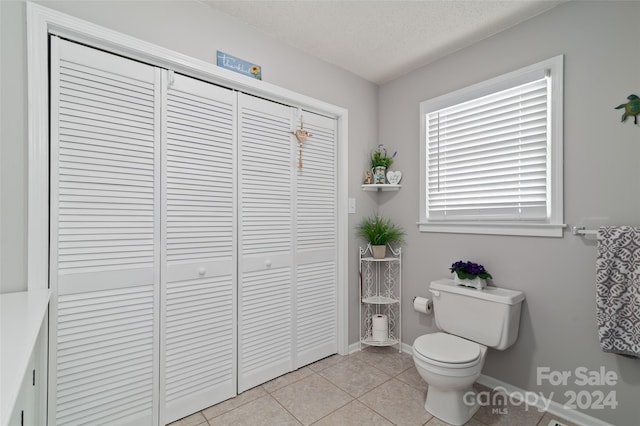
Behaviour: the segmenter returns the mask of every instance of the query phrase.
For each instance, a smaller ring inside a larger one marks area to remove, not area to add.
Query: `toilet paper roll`
[[[386,315],[381,314],[373,315],[372,322],[372,340],[379,342],[388,341],[388,319]]]
[[[432,304],[432,300],[429,298],[419,297],[415,297],[413,303],[415,312],[416,311],[425,314],[431,314],[433,308]]]

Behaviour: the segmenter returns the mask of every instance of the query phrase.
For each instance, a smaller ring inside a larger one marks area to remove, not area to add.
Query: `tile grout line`
[[[309,426],[311,426],[319,422],[323,419],[333,414],[344,407],[354,402],[355,401],[357,401],[357,398],[353,397],[352,398],[352,399],[346,403],[329,413],[317,420],[310,424]],[[347,393],[350,397],[351,395]]]
[[[359,396],[354,396],[344,389],[343,389],[337,384],[333,382],[328,378],[324,378],[338,388],[353,398],[353,399],[337,409],[314,422],[314,424],[318,422],[322,419],[334,413],[347,405],[352,403],[356,400],[358,402],[386,420],[393,425],[397,426],[395,423],[368,405],[363,401],[359,398],[371,392],[386,383],[392,380],[395,376],[389,375],[389,379],[386,380],[378,385],[375,386],[368,391]],[[368,365],[385,374],[388,374],[363,360],[362,362]]]
[[[352,399],[348,402],[329,413],[313,422],[308,426],[310,426],[318,422],[323,418],[328,416],[350,403],[357,399],[351,395],[347,392],[342,389],[326,378],[322,376],[315,371],[311,370],[312,373],[300,379],[290,383],[278,389],[274,390],[274,392],[283,389],[311,376],[316,375],[320,378],[326,380],[333,385],[351,397]],[[304,425],[303,421],[297,417],[285,407],[283,406],[277,398],[273,396],[271,392],[267,391],[267,394],[273,398],[277,403],[299,423]]]
[[[349,401],[311,423],[310,425],[315,424],[355,401],[357,401],[370,409],[374,412],[382,417],[386,420],[395,425],[395,424],[381,414],[369,407],[363,402],[359,400],[359,397],[353,395],[328,378],[320,374],[321,372],[330,368],[333,368],[349,360],[345,359],[317,371],[312,370],[313,373],[304,377],[279,389],[282,389],[314,374],[323,379],[343,392],[351,398]],[[367,362],[354,357],[355,359],[380,372],[388,375],[386,372]],[[395,378],[393,375],[389,375],[389,379],[365,393],[365,394]],[[293,416],[297,420],[302,423],[301,420],[291,413],[283,406],[283,408]],[[282,406],[278,400],[274,397],[275,400]],[[402,374],[405,370],[398,374]]]
[[[359,359],[359,357],[355,357],[355,358],[369,366],[389,376],[389,379],[383,382],[356,398],[360,403],[371,410],[375,413],[383,418],[393,425],[398,426],[392,420],[388,418],[383,414],[378,411],[373,407],[369,406],[366,402],[360,399],[362,397],[372,392],[387,383],[394,379],[404,383],[404,382],[396,377],[403,373],[411,367],[409,367],[396,374],[389,374],[376,366],[365,360]],[[362,353],[363,349],[359,352]]]
[[[401,372],[395,375],[389,375],[389,379],[385,381],[374,387],[368,391],[356,398],[359,402],[386,420],[393,425],[396,426],[398,425],[378,411],[373,407],[369,406],[365,401],[360,400],[360,398],[372,392],[376,389],[380,388],[380,387],[394,379],[396,379],[402,383],[405,383],[396,377],[408,369],[406,369]],[[378,370],[386,374],[387,373],[379,369]],[[366,363],[375,368],[377,367],[370,365],[372,364]],[[431,419],[426,422],[428,423]]]
[[[267,390],[263,388],[265,395],[260,396],[248,401],[242,403],[236,407],[230,409],[212,417],[209,419],[204,412],[205,411],[210,408],[218,405],[228,401],[231,401],[239,397],[241,394],[220,402],[204,409],[200,411],[209,426],[212,424],[208,421],[215,419],[233,411],[242,407],[248,404],[258,400],[265,396],[271,394]],[[258,385],[244,392],[248,392],[254,389],[262,386],[263,385]],[[199,424],[195,426],[200,426]]]
[[[294,419],[300,424],[304,426],[304,423],[292,413],[285,407],[282,405],[278,399],[271,395],[271,393],[267,391],[267,395],[264,395],[270,397],[281,407],[290,415],[291,415],[293,419]],[[284,386],[282,389],[287,386]]]
[[[388,421],[395,426],[395,424],[381,414],[374,410],[358,398],[370,392],[378,387],[394,378],[395,377],[389,374],[389,379],[376,386],[358,397],[351,394],[346,390],[339,386],[339,384],[335,383],[329,378],[319,374],[321,372],[337,366],[348,361],[348,356],[344,359],[339,361],[335,364],[314,372],[351,397],[352,399],[346,403],[312,423],[310,426],[317,423],[323,419],[331,415],[346,406],[356,401],[368,408]],[[359,361],[376,370],[384,374],[388,374],[375,366],[354,356],[353,359]]]

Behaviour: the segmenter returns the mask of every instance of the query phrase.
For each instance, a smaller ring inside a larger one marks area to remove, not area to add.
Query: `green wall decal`
[[[620,109],[624,108],[625,111],[622,116],[621,122],[625,122],[628,116],[634,116],[634,124],[638,125],[638,119],[637,117],[640,112],[640,99],[636,94],[632,94],[627,97],[628,102],[624,104],[620,104],[619,106],[615,107],[615,109]]]

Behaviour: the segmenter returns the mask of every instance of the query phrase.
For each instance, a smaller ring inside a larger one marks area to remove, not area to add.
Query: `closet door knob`
[[[265,264],[267,268],[271,268],[272,264],[272,261],[271,260],[267,260],[266,259]]]
[[[200,267],[198,270],[198,274],[201,276],[204,276],[206,272],[206,269],[204,267]]]

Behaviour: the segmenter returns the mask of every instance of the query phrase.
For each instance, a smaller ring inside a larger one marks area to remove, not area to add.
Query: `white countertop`
[[[0,425],[7,425],[13,410],[29,360],[33,351],[48,305],[51,291],[42,289],[16,293],[0,294]]]

